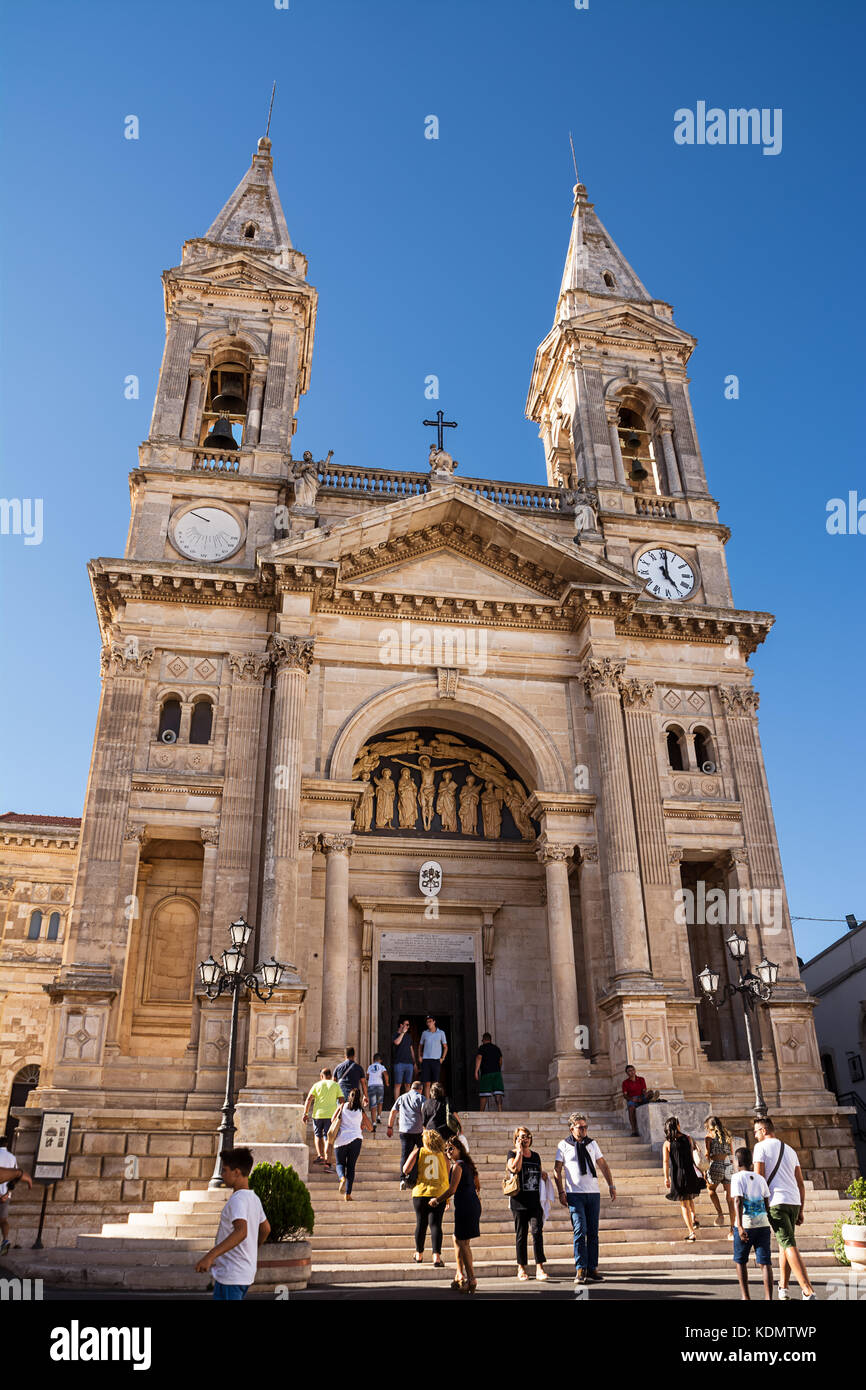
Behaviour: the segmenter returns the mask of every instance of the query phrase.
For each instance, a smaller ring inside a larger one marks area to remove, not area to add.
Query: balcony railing
[[[636,493],[634,495],[636,515],[660,518],[676,518],[676,504],[673,498]]]
[[[192,467],[194,471],[200,471],[238,473],[240,468],[240,451],[214,451],[196,447],[193,451],[193,458]]]
[[[319,484],[321,489],[364,496],[380,500],[395,500],[427,493],[430,489],[430,475],[426,473],[368,468],[339,468],[333,465],[320,465],[319,470]],[[467,490],[503,506],[538,512],[558,512],[562,507],[563,491],[558,488],[528,485],[476,478],[463,478],[455,476],[454,481]]]

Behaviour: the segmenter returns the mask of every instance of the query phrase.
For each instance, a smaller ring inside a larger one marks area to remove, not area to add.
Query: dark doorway
[[[19,1123],[18,1118],[11,1114],[13,1107],[21,1107],[25,1106],[28,1094],[39,1084],[39,1067],[33,1063],[21,1069],[13,1079],[6,1121],[5,1133],[11,1145],[12,1138]]]
[[[441,1079],[455,1110],[465,1109],[474,1095],[473,1076],[475,1055],[478,1043],[474,964],[398,963],[380,963],[379,994],[378,1047],[391,1071],[393,1056],[393,1039],[401,1018],[408,1018],[417,1056],[418,1039],[426,1027],[426,1016],[431,1013],[446,1036],[448,1053],[442,1068]]]

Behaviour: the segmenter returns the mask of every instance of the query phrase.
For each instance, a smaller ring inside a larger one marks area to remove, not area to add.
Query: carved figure
[[[507,781],[503,790],[505,803],[511,814],[517,828],[524,840],[534,840],[535,832],[529,818],[524,809],[527,798],[526,790],[518,779]]]
[[[459,797],[459,814],[461,830],[464,835],[477,835],[477,820],[479,800],[481,792],[481,788],[474,775],[470,773],[467,777]]]
[[[433,769],[430,756],[423,753],[419,758],[417,764],[405,763],[405,767],[417,768],[421,773],[421,783],[419,795],[423,825],[425,830],[430,831],[434,812],[435,773],[444,769]],[[448,767],[456,767],[461,765],[461,761],[444,765]],[[404,763],[404,759],[394,758],[395,762]]]
[[[491,781],[487,781],[481,798],[482,820],[484,837],[488,839],[499,839],[501,831],[501,809],[503,794]]]
[[[398,784],[398,812],[399,828],[404,829],[411,829],[415,827],[418,815],[417,794],[417,786],[409,771],[408,767],[404,766]]]
[[[318,473],[320,464],[315,462],[311,453],[308,449],[304,453],[301,461],[293,461],[291,474],[294,485],[294,506],[314,511],[316,502],[319,485]],[[326,468],[334,451],[330,451],[324,464]]]
[[[431,444],[429,452],[429,465],[432,473],[451,476],[459,465],[444,449],[439,449],[436,444]]]
[[[443,831],[456,832],[457,828],[456,812],[457,792],[457,785],[454,781],[450,771],[445,771],[441,780],[436,801],[436,811],[440,817]]]
[[[393,828],[393,820],[394,802],[396,789],[390,769],[385,768],[381,778],[375,779],[376,793],[376,825],[377,829]]]
[[[361,798],[354,815],[354,828],[358,831],[369,831],[372,825],[375,795],[374,788],[370,780],[370,772],[364,772],[362,776],[363,789]]]

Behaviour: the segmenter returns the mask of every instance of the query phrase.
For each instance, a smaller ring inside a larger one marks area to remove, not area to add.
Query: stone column
[[[568,871],[568,861],[573,855],[573,846],[552,843],[542,834],[536,855],[545,868],[547,918],[554,1030],[554,1060],[574,1058],[576,1033],[579,1021]]]
[[[154,653],[131,637],[125,644],[111,643],[102,650],[103,689],[81,834],[81,842],[73,905],[63,959],[83,969],[85,961],[117,972],[118,982],[126,952],[128,920],[121,918],[122,931],[118,931],[117,902],[128,879],[121,868],[136,742],[139,734],[145,677]]]
[[[207,361],[191,361],[189,373],[189,384],[181,434],[182,442],[192,448],[198,444],[199,427],[202,415],[208,369]]]
[[[775,920],[761,926],[761,946],[780,966],[780,982],[783,977],[800,985],[795,946],[784,896],[784,885],[757,725],[758,693],[745,685],[719,686],[719,695],[724,709],[734,775],[742,808],[744,838],[751,871],[751,887],[772,896],[764,900],[773,905]],[[775,953],[768,950],[771,943]]]
[[[181,426],[189,379],[190,357],[195,343],[198,326],[195,318],[172,317],[169,322],[150,432],[151,439],[158,442],[176,441],[180,436]]]
[[[630,678],[620,682],[631,779],[631,788],[648,936],[654,975],[666,978],[682,977],[684,984],[689,976],[681,976],[681,957],[675,932],[672,928],[675,903],[672,898],[661,785],[658,766],[658,751],[660,734],[653,709],[655,686],[653,682]]]
[[[668,483],[668,491],[671,496],[683,496],[683,491],[673,439],[673,419],[659,413],[659,430],[661,438]]]
[[[267,358],[255,360],[251,377],[247,413],[243,438],[244,447],[256,445],[259,441],[261,426],[262,405],[264,393],[267,369]]]
[[[607,868],[616,979],[651,974],[643,899],[639,874],[638,855],[619,687],[625,664],[605,657],[588,660],[584,674],[585,686],[592,699],[598,740],[604,824],[604,849]]]
[[[627,483],[618,429],[619,419],[619,406],[614,402],[608,400],[605,404],[605,408],[609,431],[611,452],[613,458],[616,481],[624,486]]]
[[[260,940],[262,956],[274,955],[284,964],[294,963],[297,896],[303,719],[307,675],[312,664],[314,639],[309,637],[271,635],[268,644],[276,674],[273,713],[272,751],[269,778]]]
[[[118,1055],[123,1049],[122,1017],[128,991],[134,987],[133,973],[130,969],[130,939],[135,926],[141,922],[141,893],[138,881],[141,849],[146,837],[145,825],[129,822],[125,827],[118,874],[118,928],[125,941],[125,966],[120,997],[110,1016],[106,1039],[106,1056]]]
[[[254,871],[252,862],[263,689],[263,681],[269,670],[269,657],[258,653],[234,653],[227,658],[232,677],[227,723],[228,731],[217,864],[217,890],[221,916],[228,922],[241,915],[248,916],[251,878]]]
[[[321,1056],[341,1056],[347,1043],[347,983],[349,956],[349,857],[354,844],[354,836],[340,834],[326,834],[321,837],[322,848],[326,857],[325,918],[323,972]]]

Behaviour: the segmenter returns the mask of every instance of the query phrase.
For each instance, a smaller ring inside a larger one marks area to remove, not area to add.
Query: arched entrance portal
[[[20,1069],[13,1078],[4,1131],[10,1147],[14,1133],[18,1126],[18,1119],[12,1115],[12,1109],[24,1106],[31,1091],[36,1088],[39,1082],[40,1070],[39,1065],[31,1064]]]

